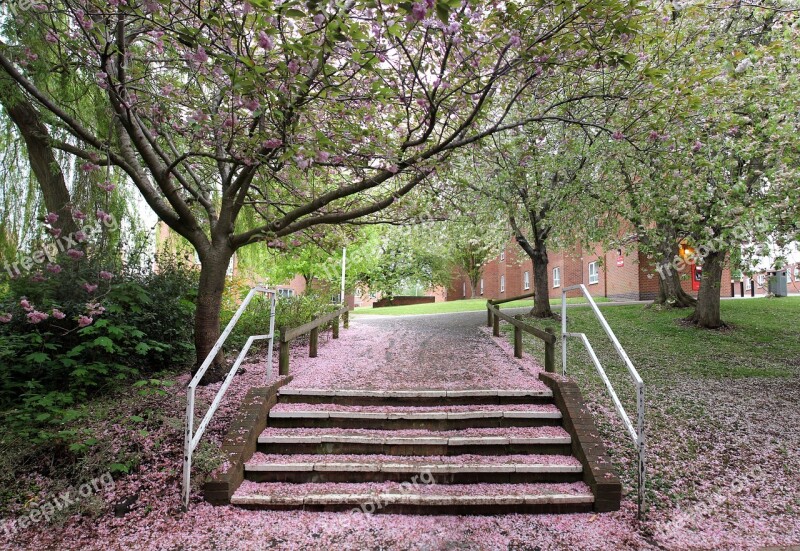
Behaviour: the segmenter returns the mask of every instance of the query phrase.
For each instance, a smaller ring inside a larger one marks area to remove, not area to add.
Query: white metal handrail
[[[219,406],[239,367],[253,343],[258,340],[269,340],[267,364],[267,381],[272,377],[272,360],[274,336],[275,312],[277,292],[261,286],[252,288],[222,333],[187,387],[187,404],[182,493],[183,508],[188,508],[190,492],[192,455],[211,419]],[[270,297],[270,312],[269,333],[265,335],[255,335],[249,337],[231,368],[208,410],[195,431],[193,430],[194,420],[195,391],[203,376],[214,360],[250,302],[257,293],[263,293]]]
[[[566,376],[567,368],[567,337],[579,338],[583,343],[611,397],[617,411],[638,452],[638,511],[640,518],[644,502],[645,478],[645,453],[646,447],[644,427],[645,399],[643,381],[627,354],[587,289],[583,284],[562,288],[561,314],[562,328],[562,372]],[[584,333],[573,333],[567,332],[567,312],[566,293],[572,290],[580,290],[586,299],[612,343],[614,348],[626,366],[636,390],[637,402],[637,421],[635,426],[631,421],[587,337]]]

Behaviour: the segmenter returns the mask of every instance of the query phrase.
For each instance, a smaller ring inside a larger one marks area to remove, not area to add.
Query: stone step
[[[258,451],[274,454],[309,453],[342,454],[431,455],[456,455],[463,454],[498,455],[534,453],[568,455],[571,449],[571,437],[560,427],[516,427],[512,428],[482,428],[454,431],[396,430],[294,428],[267,428],[258,438]]]
[[[539,404],[552,403],[552,391],[547,388],[525,390],[521,389],[487,389],[453,390],[339,390],[283,387],[279,392],[279,401],[283,403],[298,403],[321,404],[326,403],[358,406],[379,405],[402,406],[435,406],[481,404]]]
[[[496,405],[409,407],[377,406],[344,406],[332,404],[281,403],[272,408],[269,414],[268,425],[274,427],[318,427],[323,428],[338,427],[345,428],[453,430],[473,428],[560,426],[562,417],[560,411],[553,405]]]
[[[398,513],[458,515],[463,514],[556,513],[590,512],[595,499],[584,483],[556,484],[488,484],[442,485],[428,482],[432,479],[423,474],[410,477],[403,483],[390,482],[355,484],[351,483],[303,484],[262,483],[245,481],[230,500],[232,504],[249,508],[282,509],[299,509],[317,511],[337,511],[348,510],[354,513]]]
[[[495,456],[462,455],[454,456],[403,457],[382,455],[268,455],[257,453],[245,466],[245,477],[249,480],[260,482],[320,483],[325,482],[379,482],[390,481],[403,482],[416,473],[429,473],[438,484],[506,483],[575,482],[582,480],[582,466],[575,458],[568,456],[525,455]]]

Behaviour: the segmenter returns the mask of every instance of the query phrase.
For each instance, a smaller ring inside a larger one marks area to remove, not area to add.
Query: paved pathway
[[[538,380],[539,364],[529,356],[521,360],[515,359],[510,345],[503,339],[494,339],[484,327],[486,316],[483,311],[431,316],[383,317],[355,316],[348,330],[342,330],[340,340],[329,340],[320,346],[318,358],[293,358],[291,372],[295,379],[290,386],[300,388],[369,389],[543,389],[544,385]]]

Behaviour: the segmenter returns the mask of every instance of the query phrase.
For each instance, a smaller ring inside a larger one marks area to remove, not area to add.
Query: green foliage
[[[164,259],[159,265],[159,271],[129,269],[113,275],[113,281],[96,278],[102,261],[90,258],[79,261],[44,281],[38,281],[35,276],[21,277],[6,284],[0,297],[0,311],[12,314],[11,322],[0,324],[0,409],[5,417],[5,424],[18,434],[35,441],[56,437],[71,441],[79,436],[62,430],[63,426],[82,415],[79,406],[94,395],[109,391],[122,383],[164,368],[187,364],[193,351],[191,325],[185,322],[193,315],[196,274]],[[47,319],[33,324],[28,317],[31,309],[35,312],[49,313]],[[97,280],[98,289],[89,294],[82,284]],[[77,321],[81,316],[93,318],[91,324],[84,326]],[[66,314],[61,320],[53,315],[56,311]],[[26,309],[22,304],[23,297],[32,305]]]
[[[299,326],[311,321],[321,315],[334,310],[341,306],[331,302],[331,297],[323,291],[308,290],[305,294],[279,298],[276,305],[276,313],[275,324],[276,331],[281,328],[291,328]],[[251,335],[269,334],[270,308],[270,302],[262,295],[258,295],[252,300],[239,319],[233,331],[227,340],[225,346],[226,351],[239,351]],[[249,290],[244,281],[230,286],[229,291],[224,300],[222,314],[222,324],[226,325],[233,316]],[[256,341],[253,346],[257,349],[265,343]]]

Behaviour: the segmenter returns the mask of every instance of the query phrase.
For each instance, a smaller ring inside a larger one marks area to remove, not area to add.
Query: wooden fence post
[[[521,328],[515,325],[514,326],[514,356],[517,358],[523,358],[523,337]]]
[[[545,371],[549,373],[555,373],[555,345],[553,341],[549,342],[545,342]],[[544,330],[549,334],[555,336],[553,329],[548,327]]]
[[[318,344],[319,328],[315,327],[310,331],[309,348],[309,357],[313,358],[317,357],[318,349]]]
[[[339,334],[340,316],[338,316],[333,320],[332,325],[332,335],[333,339],[337,339],[339,338]]]
[[[487,304],[487,325],[488,327],[492,327],[492,312],[489,306]]]
[[[498,337],[500,336],[499,322],[500,320],[498,316],[493,316],[493,336]]]
[[[284,328],[280,328],[280,333],[279,358],[279,375],[284,376],[289,374],[289,342],[284,341]]]
[[[345,329],[348,329],[349,327],[349,310],[347,311],[345,311],[343,315],[344,320],[343,325]]]

